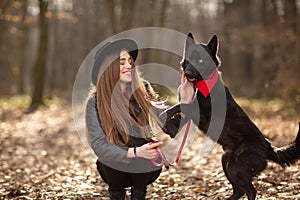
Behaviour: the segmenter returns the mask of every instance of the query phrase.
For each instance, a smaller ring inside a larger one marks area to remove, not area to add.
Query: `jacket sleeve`
[[[87,130],[91,140],[91,147],[96,155],[100,161],[109,161],[126,162],[127,156],[128,147],[124,147],[118,146],[112,144],[108,141],[104,132],[100,125],[95,105],[96,99],[95,95],[92,95],[88,101],[86,111]]]

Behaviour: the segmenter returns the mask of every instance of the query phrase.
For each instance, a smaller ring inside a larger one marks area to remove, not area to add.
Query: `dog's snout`
[[[193,77],[192,76],[192,72],[190,71],[186,71],[184,72],[186,77],[189,78]]]
[[[185,75],[188,81],[193,83],[193,81],[194,83],[196,79],[195,78],[192,72],[190,71],[185,71]]]

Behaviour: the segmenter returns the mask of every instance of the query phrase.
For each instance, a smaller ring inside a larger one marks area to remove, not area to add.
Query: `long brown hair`
[[[132,82],[128,84],[129,89],[135,88],[131,98],[134,98],[141,111],[139,115],[133,118],[130,114],[134,113],[131,107],[126,107],[126,103],[124,101],[124,96],[118,84],[120,71],[120,55],[116,53],[107,56],[100,67],[99,76],[99,80],[95,88],[97,103],[98,114],[101,126],[109,142],[116,145],[127,146],[130,144],[129,130],[134,119],[138,125],[142,127],[147,127],[141,129],[142,133],[139,133],[145,138],[151,138],[149,123],[153,120],[157,121],[158,120],[150,116],[151,100],[153,100],[157,97],[150,85],[150,83],[146,88],[144,83],[139,74],[139,73],[133,61],[132,66]]]

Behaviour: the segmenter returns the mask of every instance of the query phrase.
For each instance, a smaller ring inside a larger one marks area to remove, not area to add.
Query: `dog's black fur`
[[[284,167],[293,164],[300,159],[300,129],[296,138],[292,144],[286,147],[280,148],[272,147],[270,143],[264,136],[239,105],[235,101],[228,90],[219,77],[218,81],[206,99],[199,91],[197,94],[195,102],[190,104],[178,104],[165,111],[162,115],[166,122],[164,125],[163,130],[172,137],[175,137],[182,125],[181,113],[185,114],[187,118],[191,118],[201,131],[207,134],[211,120],[212,114],[211,110],[212,106],[212,97],[221,101],[222,97],[218,98],[223,92],[226,108],[224,126],[219,136],[209,136],[214,140],[218,142],[223,147],[224,151],[222,158],[222,167],[227,178],[232,185],[233,189],[233,193],[229,199],[234,200],[241,198],[245,193],[249,200],[254,200],[256,196],[256,191],[252,184],[252,179],[266,168],[268,159]],[[181,64],[184,72],[187,78],[190,82],[194,82],[205,79],[215,70],[219,67],[220,62],[217,56],[218,46],[218,40],[215,34],[207,45],[196,43],[191,33],[187,37],[184,52],[184,58]]]

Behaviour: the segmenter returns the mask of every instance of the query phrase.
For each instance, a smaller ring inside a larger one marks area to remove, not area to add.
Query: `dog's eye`
[[[204,61],[201,59],[199,59],[198,62],[201,63]]]

